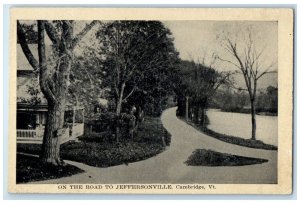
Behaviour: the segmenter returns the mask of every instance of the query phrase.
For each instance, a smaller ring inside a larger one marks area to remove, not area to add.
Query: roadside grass
[[[121,138],[119,143],[112,142],[112,135],[108,133],[94,133],[79,137],[79,142],[70,142],[66,143],[61,146],[61,158],[87,164],[88,165],[98,167],[107,167],[135,162],[152,157],[164,151],[171,141],[171,136],[164,128],[159,117],[155,118],[149,117],[145,117],[145,121],[140,125],[133,139],[133,140],[126,135]],[[34,154],[39,154],[41,150],[41,145],[23,144],[18,144],[18,152],[22,152]]]
[[[270,150],[276,150],[278,149],[276,146],[268,144],[266,144],[263,142],[259,140],[246,139],[232,136],[215,132],[214,131],[209,129],[206,127],[202,127],[201,130],[202,131],[208,135],[225,142],[234,144],[251,148],[261,149]]]
[[[25,183],[29,182],[46,180],[53,179],[70,176],[76,174],[84,172],[84,171],[76,167],[71,165],[59,166],[57,167],[50,165],[43,164],[39,162],[37,157],[27,156],[28,155],[17,154],[17,161],[16,182],[19,183]]]
[[[217,152],[211,150],[201,149],[196,149],[188,159],[185,163],[190,166],[240,166],[257,164],[261,164],[269,161],[265,159],[263,159],[246,157]]]
[[[206,134],[207,135],[225,142],[241,146],[252,148],[270,150],[276,150],[278,149],[276,146],[268,144],[266,144],[263,142],[259,140],[246,139],[228,135],[220,133],[218,133],[212,130],[207,128],[206,126],[202,126],[191,121],[187,121],[183,118],[180,119],[184,121],[188,124],[192,126],[198,130]]]

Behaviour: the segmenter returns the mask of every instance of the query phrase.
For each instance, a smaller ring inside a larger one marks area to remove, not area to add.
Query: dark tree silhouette
[[[171,33],[160,21],[115,21],[104,24],[102,27],[97,33],[100,45],[100,52],[102,56],[104,67],[107,74],[106,81],[112,88],[113,94],[115,98],[115,112],[118,118],[122,111],[123,103],[129,100],[136,93],[148,93],[155,89],[160,92],[163,84],[161,81],[165,75],[162,73],[174,66],[174,62],[177,58],[178,54],[175,50],[173,43],[173,39],[170,37]],[[118,126],[117,124],[116,137],[118,141]]]
[[[190,112],[190,109],[193,108],[193,113],[194,117],[193,118],[196,122],[200,121],[200,124],[203,125],[205,124],[205,110],[207,107],[210,100],[220,86],[228,83],[233,72],[217,72],[214,68],[205,66],[199,63],[192,62],[186,61],[181,62],[181,85],[177,88],[179,88],[178,92],[185,98],[185,116],[187,120],[189,117],[188,112]],[[193,107],[188,107],[190,103]]]

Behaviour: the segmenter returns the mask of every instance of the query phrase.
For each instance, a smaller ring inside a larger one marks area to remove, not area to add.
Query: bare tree
[[[251,106],[251,114],[252,132],[251,139],[256,140],[256,117],[255,119],[256,111],[256,103],[257,87],[257,83],[259,79],[266,74],[270,73],[274,73],[277,71],[271,70],[275,64],[273,63],[265,67],[262,62],[261,58],[264,51],[264,48],[257,52],[257,50],[251,36],[251,31],[249,31],[248,39],[245,42],[244,50],[240,50],[237,46],[237,42],[232,40],[228,38],[225,38],[225,42],[224,47],[227,52],[234,60],[222,58],[218,55],[218,59],[224,62],[228,63],[233,66],[237,69],[238,73],[242,74],[246,85],[246,89],[238,88],[240,90],[245,90],[248,92]]]
[[[73,51],[78,43],[97,22],[98,21],[93,21],[84,28],[77,36],[73,37],[73,32],[74,22],[69,20],[58,21],[54,24],[43,20],[38,20],[37,25],[38,29],[37,33],[38,39],[38,61],[33,55],[28,45],[25,33],[20,22],[17,22],[17,32],[18,40],[25,55],[35,72],[39,72],[39,82],[41,90],[48,102],[48,113],[43,142],[41,155],[41,161],[55,165],[61,165],[64,163],[60,158],[60,142],[62,134],[67,130],[64,127],[64,115],[66,103],[66,95],[68,91],[70,72],[73,60]],[[46,32],[52,42],[53,51],[55,54],[54,68],[47,63],[47,58],[45,50],[45,34]]]

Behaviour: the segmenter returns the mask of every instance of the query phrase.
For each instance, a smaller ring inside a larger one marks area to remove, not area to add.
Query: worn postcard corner
[[[12,8],[10,12],[10,37],[9,136],[9,156],[8,187],[10,193],[74,193],[111,194],[292,194],[293,94],[293,9],[215,8],[189,8],[45,8],[39,8]]]

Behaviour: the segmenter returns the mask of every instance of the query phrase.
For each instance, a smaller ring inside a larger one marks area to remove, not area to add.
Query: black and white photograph
[[[16,95],[15,102],[15,171],[15,184],[26,190],[26,185],[55,184],[57,189],[100,190],[113,183],[114,189],[141,190],[174,189],[178,191],[186,189],[198,191],[217,188],[219,184],[260,184],[277,185],[281,183],[279,172],[279,129],[279,96],[282,90],[279,79],[280,64],[279,59],[279,27],[278,20],[214,20],[114,19],[95,20],[28,18],[17,18],[15,32],[16,69],[15,84]],[[288,142],[292,136],[287,134]],[[286,92],[292,88],[287,86]]]

